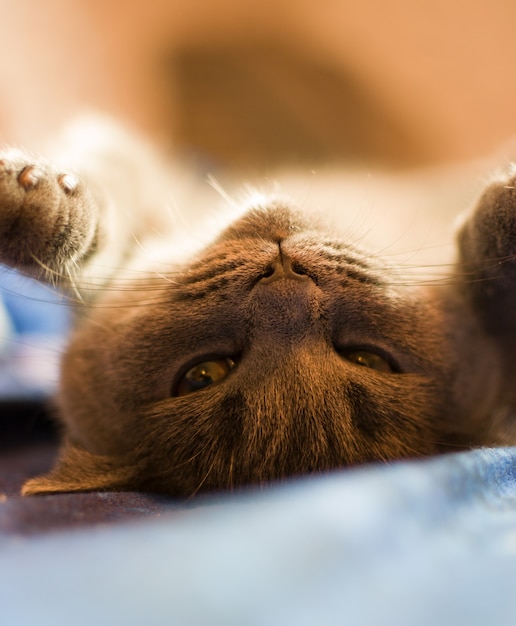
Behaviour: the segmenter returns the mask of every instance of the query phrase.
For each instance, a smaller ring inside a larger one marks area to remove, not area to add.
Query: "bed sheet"
[[[197,500],[179,512],[165,513],[158,518],[23,538],[6,537],[0,544],[0,608],[2,623],[18,625],[184,625],[372,625],[511,625],[516,624],[516,448],[478,450],[431,459],[365,467],[287,483],[260,491]]]

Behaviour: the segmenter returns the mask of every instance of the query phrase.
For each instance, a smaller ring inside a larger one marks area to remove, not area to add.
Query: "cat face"
[[[60,401],[69,439],[69,452],[53,475],[67,489],[134,487],[159,490],[184,496],[203,490],[228,489],[363,462],[431,454],[465,442],[453,438],[462,414],[456,398],[459,355],[446,318],[448,314],[436,296],[418,287],[396,284],[395,277],[378,260],[318,229],[313,229],[289,206],[275,204],[248,211],[189,264],[164,274],[151,275],[115,294],[106,293],[81,324],[64,359]]]

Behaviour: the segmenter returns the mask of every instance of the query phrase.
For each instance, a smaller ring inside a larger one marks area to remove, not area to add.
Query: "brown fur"
[[[75,164],[78,183],[62,177],[63,170],[21,152],[5,151],[0,176],[0,260],[44,280],[55,281],[77,299],[77,324],[63,359],[58,405],[65,435],[60,460],[51,474],[28,481],[24,494],[103,489],[147,489],[188,497],[202,490],[231,489],[364,462],[429,455],[472,446],[512,442],[510,423],[516,400],[512,388],[515,329],[509,310],[515,297],[513,260],[516,223],[511,173],[492,185],[459,233],[459,258],[446,285],[401,284],[386,264],[281,199],[269,198],[243,209],[198,251],[181,252],[181,242],[156,199],[162,189],[160,165],[121,135],[106,129],[101,146],[94,143]],[[185,373],[197,364],[230,359],[236,364],[220,381],[188,395],[177,394]],[[379,368],[358,364],[356,353],[379,358]]]

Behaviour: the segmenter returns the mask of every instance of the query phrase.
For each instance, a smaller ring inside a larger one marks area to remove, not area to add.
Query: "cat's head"
[[[223,231],[217,239],[187,265],[138,277],[93,305],[72,340],[64,361],[60,404],[66,427],[66,441],[59,464],[50,475],[28,482],[25,493],[103,489],[155,489],[186,497],[202,490],[230,489],[363,462],[425,455],[471,443],[464,421],[467,412],[473,423],[488,402],[497,372],[487,358],[483,382],[486,394],[464,389],[464,377],[476,384],[458,348],[471,331],[466,319],[457,324],[457,311],[440,292],[402,284],[378,259],[326,231],[311,226],[285,204],[273,202],[253,209]]]

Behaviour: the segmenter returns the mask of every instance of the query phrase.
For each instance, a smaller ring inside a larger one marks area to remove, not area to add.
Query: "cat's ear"
[[[56,467],[47,474],[28,480],[23,486],[21,491],[22,495],[39,495],[72,492],[84,492],[128,489],[135,484],[136,468],[118,463],[112,457],[95,455],[83,449],[67,443],[63,448]]]

